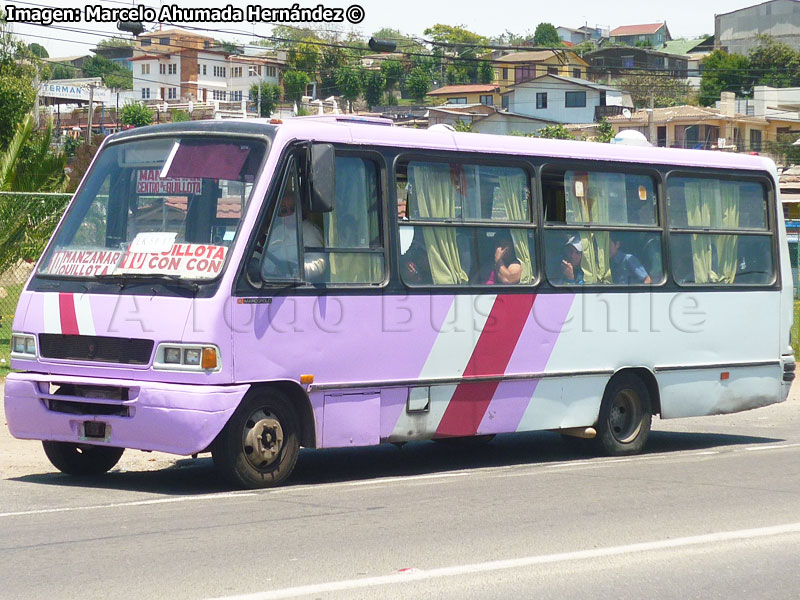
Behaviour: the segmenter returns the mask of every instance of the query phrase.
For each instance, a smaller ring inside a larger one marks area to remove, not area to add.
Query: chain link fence
[[[0,376],[10,369],[10,341],[12,326],[19,296],[33,269],[36,261],[46,245],[72,194],[48,193],[0,192]]]

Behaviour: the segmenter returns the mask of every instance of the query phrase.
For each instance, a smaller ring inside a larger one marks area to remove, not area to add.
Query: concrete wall
[[[779,41],[787,43],[796,50],[800,50],[800,2],[793,0],[775,0],[715,17],[715,47],[728,49],[730,53],[745,54],[753,47],[757,45],[757,35],[766,33]]]

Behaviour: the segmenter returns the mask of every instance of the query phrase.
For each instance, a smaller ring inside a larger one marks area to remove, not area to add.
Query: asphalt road
[[[648,451],[641,456],[619,459],[590,457],[550,432],[501,436],[482,449],[462,449],[428,442],[375,448],[303,452],[291,484],[273,491],[229,492],[205,457],[197,460],[128,452],[116,471],[98,480],[82,480],[54,473],[37,443],[14,440],[0,430],[0,598],[430,598],[798,598],[800,591],[800,390],[797,386],[787,403],[735,415],[655,422]]]

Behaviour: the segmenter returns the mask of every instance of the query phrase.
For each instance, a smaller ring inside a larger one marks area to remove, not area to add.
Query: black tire
[[[124,448],[101,446],[53,441],[43,441],[43,448],[50,462],[58,469],[67,474],[81,476],[96,476],[107,472],[116,465],[124,452]]]
[[[632,374],[624,373],[613,378],[609,383],[604,394],[598,418],[596,443],[599,450],[606,455],[615,456],[630,455],[640,453],[644,447],[650,432],[652,417],[651,400],[647,388],[639,377]]]
[[[212,445],[212,456],[215,464],[225,479],[235,486],[253,489],[277,486],[289,477],[299,457],[299,421],[292,403],[282,394],[274,390],[259,390],[246,396]]]

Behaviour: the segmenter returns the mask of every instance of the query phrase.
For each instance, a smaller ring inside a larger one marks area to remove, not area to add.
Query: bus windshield
[[[259,168],[267,152],[265,143],[233,138],[188,136],[150,139],[110,145],[99,156],[79,195],[74,199],[50,249],[39,267],[39,274],[71,278],[161,276],[198,280],[213,279],[221,273],[228,250],[233,243],[251,195]]]

